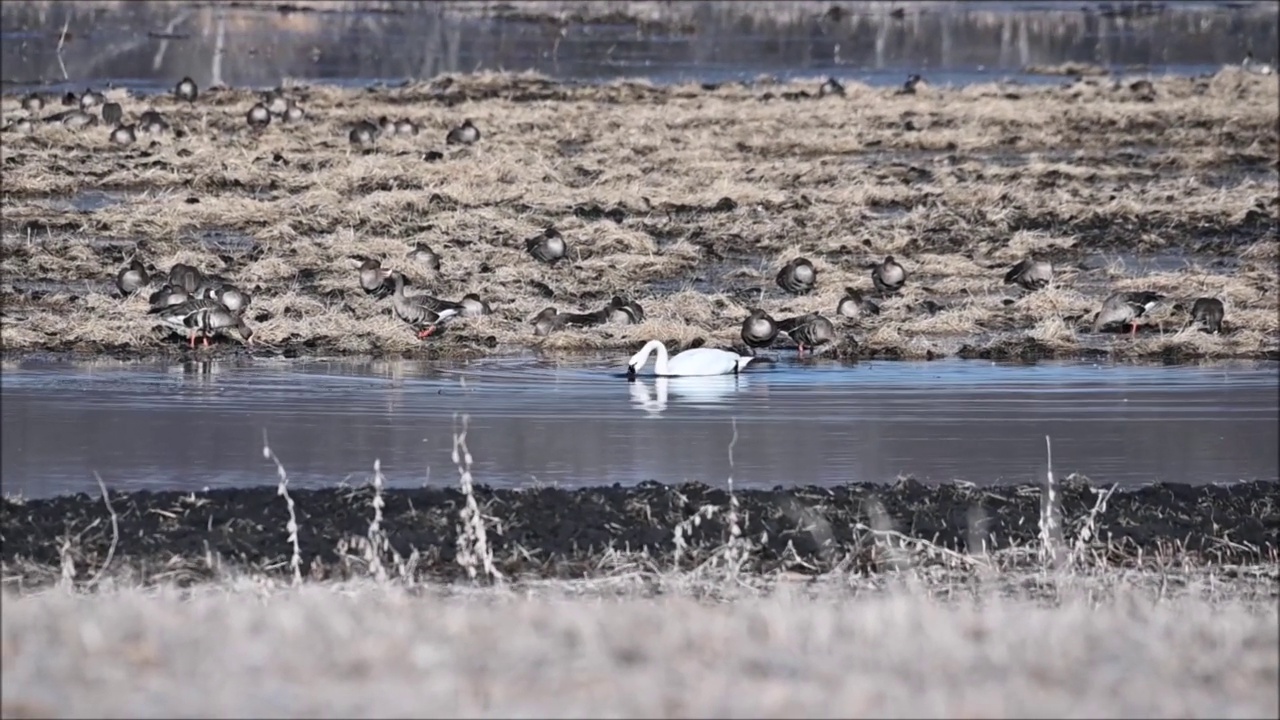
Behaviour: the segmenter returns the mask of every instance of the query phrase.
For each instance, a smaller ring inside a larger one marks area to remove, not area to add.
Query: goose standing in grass
[[[917,90],[924,85],[924,80],[920,74],[910,74],[897,94],[916,94]]]
[[[652,340],[628,360],[628,379],[634,379],[638,371],[644,367],[650,357],[656,350],[655,373],[659,376],[709,376],[740,373],[755,358],[751,356],[742,356],[735,352],[711,348],[696,348],[687,350],[670,357],[665,346],[660,340]]]
[[[392,302],[395,313],[404,321],[415,327],[426,326],[417,333],[419,338],[426,338],[435,332],[438,326],[461,313],[462,307],[424,295],[415,295],[409,296],[405,294],[405,278],[402,272],[393,272],[391,276],[394,283],[394,291],[392,295]]]
[[[233,284],[219,278],[212,278],[206,277],[194,293],[195,298],[213,300],[234,313],[241,313],[251,303],[251,296]]]
[[[757,349],[769,347],[775,340],[779,331],[778,324],[767,312],[759,308],[753,308],[743,322],[740,333],[743,343],[754,353]]]
[[[534,336],[546,336],[567,326],[588,327],[601,324],[605,319],[599,312],[587,313],[561,313],[554,307],[546,307],[529,321],[534,327]]]
[[[1251,50],[1247,51],[1244,59],[1240,66],[1247,72],[1264,75],[1270,75],[1274,73],[1274,68],[1269,64],[1264,62],[1260,62],[1255,59]]]
[[[811,350],[831,342],[836,338],[834,326],[832,322],[815,311],[802,316],[788,318],[778,321],[777,326],[779,331],[785,333],[797,344],[798,354],[803,355],[805,346],[809,346]]]
[[[359,284],[366,294],[372,295],[377,299],[382,299],[393,293],[393,285],[390,281],[391,271],[383,268],[377,259],[370,258],[363,261],[358,270]]]
[[[305,112],[302,107],[292,100],[288,100],[286,109],[282,116],[283,121],[290,124],[300,122],[305,118]]]
[[[405,255],[408,259],[432,271],[438,271],[440,268],[440,257],[429,245],[423,244],[417,244]]]
[[[195,82],[188,76],[179,81],[175,87],[174,92],[175,98],[180,101],[185,101],[192,104],[198,97],[198,88]]]
[[[872,281],[878,293],[882,296],[898,292],[903,286],[907,278],[905,268],[898,263],[892,255],[887,255],[882,263],[873,265],[872,270]]]
[[[491,314],[492,310],[487,302],[481,299],[479,295],[475,293],[469,293],[464,296],[458,304],[462,307],[460,315],[463,317],[478,317]]]
[[[87,111],[94,107],[100,106],[105,103],[105,96],[101,93],[90,89],[86,89],[79,99],[79,103],[81,110]]]
[[[195,267],[182,263],[176,263],[170,268],[167,279],[169,284],[174,287],[180,287],[190,294],[195,292],[204,279],[203,274]]]
[[[461,126],[451,129],[446,136],[446,144],[450,145],[459,144],[470,145],[478,142],[481,136],[479,129],[474,125],[471,119],[466,119]]]
[[[837,303],[836,314],[843,317],[853,319],[865,313],[876,315],[880,314],[880,307],[873,301],[864,297],[860,291],[851,287],[845,287],[845,294]]]
[[[1003,284],[1016,284],[1028,291],[1033,291],[1043,289],[1052,281],[1053,271],[1050,262],[1037,260],[1032,257],[1027,257],[1016,264],[1005,274]]]
[[[775,278],[777,285],[787,292],[796,295],[802,295],[811,292],[816,282],[816,270],[811,262],[805,257],[796,257],[780,269]]]
[[[96,126],[100,123],[97,117],[87,112],[77,109],[73,109],[54,114],[43,121],[47,124],[61,124],[65,127],[75,129],[86,127]]]
[[[166,131],[170,129],[170,125],[161,113],[153,109],[143,112],[138,121],[138,126],[141,131],[148,134],[158,134]]]
[[[287,110],[289,98],[287,97],[283,88],[277,86],[277,88],[264,92],[261,98],[261,102],[271,115],[280,116],[284,114]]]
[[[1094,321],[1093,332],[1097,333],[1106,326],[1117,323],[1131,325],[1130,335],[1136,334],[1137,320],[1150,310],[1165,297],[1161,294],[1147,291],[1122,292],[1112,294],[1106,298]]]
[[[134,144],[137,138],[135,130],[135,126],[130,124],[115,127],[110,134],[110,140],[113,144],[125,147]]]
[[[101,113],[104,123],[111,126],[119,125],[123,117],[123,110],[120,104],[115,102],[108,102],[103,105]]]
[[[45,104],[44,98],[40,95],[36,93],[30,93],[23,98],[22,102],[22,106],[24,110],[30,113],[34,113],[38,112],[44,108]]]
[[[348,135],[350,144],[359,147],[365,147],[372,146],[380,132],[378,127],[373,123],[366,120],[361,120],[353,126]]]
[[[246,115],[246,121],[250,128],[256,130],[260,130],[265,128],[271,123],[271,114],[267,107],[261,103],[257,103],[250,108]]]
[[[150,277],[144,265],[135,257],[130,263],[119,271],[116,277],[116,285],[121,294],[127,296],[135,293],[150,283]]]
[[[248,328],[242,317],[232,312],[214,300],[204,299],[194,299],[183,303],[166,307],[156,312],[163,324],[179,332],[186,332],[189,336],[189,346],[194,348],[196,335],[202,335],[205,347],[209,345],[209,336],[216,334],[224,334],[240,340],[246,344],[252,344],[252,330]]]
[[[387,136],[395,136],[397,132],[396,122],[387,116],[384,115],[379,117],[376,123],[379,129],[379,134]]]
[[[638,324],[644,321],[644,310],[636,301],[616,295],[611,298],[609,305],[605,308],[604,313],[608,322],[620,324]]]
[[[408,119],[403,118],[395,122],[395,130],[397,135],[404,136],[415,136],[419,134],[420,128],[416,123]]]
[[[553,227],[548,227],[540,234],[525,241],[526,250],[538,261],[553,265],[567,255],[568,247],[567,243],[559,231]]]
[[[166,283],[148,297],[149,313],[157,313],[166,308],[183,304],[194,298],[183,288]]]
[[[840,82],[833,77],[828,77],[826,81],[820,86],[818,93],[818,97],[835,96],[841,96],[845,95],[845,88]]]
[[[1202,297],[1195,301],[1191,310],[1191,318],[1188,325],[1199,323],[1211,334],[1220,334],[1225,311],[1222,301],[1216,298]]]

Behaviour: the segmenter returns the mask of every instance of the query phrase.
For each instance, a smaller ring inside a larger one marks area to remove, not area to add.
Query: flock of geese
[[[207,347],[210,338],[221,335],[251,345],[253,334],[242,315],[252,300],[249,294],[223,278],[179,262],[169,269],[160,288],[149,295],[149,310],[164,325],[187,336],[192,349],[199,335]],[[754,358],[757,350],[771,347],[782,334],[796,343],[798,353],[828,345],[838,337],[834,323],[818,311],[778,320],[760,308],[752,308],[742,322],[740,336],[750,355],[709,348],[694,348],[670,357],[661,341],[650,341],[628,361],[628,375],[633,378],[656,350],[655,373],[666,376],[740,373]],[[390,298],[393,313],[425,338],[455,319],[489,315],[490,305],[473,292],[454,302],[410,286],[403,272],[384,269],[378,259],[364,258],[359,263],[359,286],[378,300]],[[136,123],[126,123],[120,104],[106,101],[104,94],[88,89],[82,94],[66,93],[61,102],[71,108],[43,119],[75,128],[99,125],[99,119],[112,126],[111,141],[122,146],[135,142],[138,132],[159,133],[171,129],[167,120],[153,108],[144,112]],[[597,312],[567,314],[549,306],[530,319],[535,335],[544,336],[567,327],[587,327],[609,323],[634,324],[644,322],[644,311],[637,301],[616,295]],[[1139,319],[1167,297],[1152,291],[1117,292],[1107,297],[1093,319],[1095,333],[1109,326],[1129,325],[1134,335]],[[284,123],[297,123],[305,117],[305,110],[279,88],[265,92],[245,115],[248,126],[259,131],[277,118]],[[347,135],[352,146],[368,146],[382,136],[419,134],[420,127],[411,120],[382,117],[375,122],[363,119],[354,124]],[[784,264],[774,279],[783,291],[797,296],[811,293],[817,284],[817,269],[808,258],[798,257]],[[1029,256],[1008,270],[1003,281],[1033,293],[1046,287],[1053,281],[1053,267],[1047,262]],[[554,265],[568,255],[569,242],[556,228],[550,227],[524,242],[527,253],[538,262]],[[908,272],[892,255],[871,266],[871,284],[881,298],[898,293],[907,282]],[[1213,333],[1221,332],[1225,306],[1216,298],[1202,297],[1192,303],[1190,321]],[[834,311],[839,318],[881,313],[879,305],[856,288],[846,288]],[[136,257],[117,274],[117,287],[124,296],[137,293],[156,279]],[[469,145],[480,141],[481,132],[469,118],[446,134],[447,145]],[[429,246],[419,245],[406,254],[408,259],[434,272],[439,270],[440,258]],[[186,76],[172,90],[176,99],[194,104],[200,94],[196,84]],[[44,108],[45,98],[31,93],[21,103],[32,117]],[[826,80],[818,95],[843,94],[844,88],[834,79]],[[914,93],[924,80],[913,74],[898,92]],[[6,128],[30,131],[30,118],[24,126]]]
[[[22,97],[21,106],[29,115],[7,124],[3,131],[24,134],[33,133],[36,121],[51,125],[58,124],[74,129],[105,125],[110,128],[109,141],[117,146],[129,146],[137,141],[139,134],[157,135],[173,129],[167,119],[155,109],[145,110],[135,122],[127,122],[123,107],[118,102],[109,102],[103,93],[87,88],[81,95],[68,91],[61,98],[61,103],[66,109],[41,118],[36,117],[50,101],[44,94],[34,92]],[[305,110],[280,87],[262,92],[258,101],[246,113],[245,122],[252,131],[262,131],[274,120],[288,124],[302,123],[306,116]],[[421,126],[408,119],[394,120],[383,115],[376,122],[365,119],[356,122],[349,128],[348,139],[351,145],[362,148],[372,146],[378,138],[401,135],[417,136]],[[445,142],[449,145],[470,145],[479,141],[481,134],[472,121],[468,119],[446,134]],[[173,96],[180,101],[195,103],[199,96],[198,85],[189,77],[185,77],[174,87]],[[175,129],[175,134],[182,136],[184,131]],[[434,159],[444,157],[437,152]]]

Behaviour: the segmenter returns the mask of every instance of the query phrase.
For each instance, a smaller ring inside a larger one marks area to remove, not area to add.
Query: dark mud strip
[[[1041,495],[1035,486],[1003,486],[982,490],[960,485],[928,486],[909,480],[890,486],[863,484],[830,489],[811,487],[737,493],[744,534],[754,545],[745,569],[764,572],[780,569],[812,573],[842,568],[874,573],[880,566],[870,537],[855,526],[872,524],[879,507],[899,532],[963,552],[970,538],[986,536],[992,549],[1032,545],[1037,539]],[[650,482],[627,488],[505,490],[477,489],[476,498],[486,521],[496,564],[507,576],[577,578],[597,573],[608,550],[646,554],[656,567],[671,568],[675,560],[675,528],[684,525],[684,568],[708,559],[728,538],[724,515],[729,506],[727,492],[701,484],[670,486]],[[111,497],[120,523],[112,569],[146,578],[162,574],[171,580],[195,580],[212,573],[209,557],[228,565],[288,574],[287,504],[272,487],[189,494],[138,492]],[[1280,557],[1280,489],[1273,483],[1256,481],[1225,486],[1155,485],[1114,493],[1095,523],[1097,557],[1121,567],[1161,554],[1198,564],[1276,563]],[[1,558],[7,576],[24,568],[57,568],[65,539],[82,578],[101,567],[112,540],[110,516],[101,498],[82,494],[19,503],[5,498],[0,523]],[[464,573],[455,561],[459,512],[465,500],[457,489],[428,489],[386,491],[382,523],[392,548],[405,557],[418,550],[417,575],[448,580]],[[372,515],[372,488],[290,491],[296,504],[303,573],[316,578],[348,574],[353,566],[340,561],[339,548],[368,535]],[[1074,543],[1101,490],[1071,482],[1062,488],[1066,539]]]

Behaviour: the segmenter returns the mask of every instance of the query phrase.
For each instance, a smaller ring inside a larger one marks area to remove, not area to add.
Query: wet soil
[[[962,553],[978,540],[992,550],[1036,544],[1041,494],[1036,486],[929,486],[907,479],[890,486],[872,484],[741,491],[735,495],[743,536],[750,545],[745,570],[819,573],[838,569],[876,572],[887,562],[885,553],[860,526],[894,530]],[[501,490],[477,487],[475,497],[485,521],[496,566],[508,576],[570,578],[599,574],[616,553],[661,567],[697,566],[725,546],[729,494],[703,484],[665,485],[651,482],[628,488]],[[1125,567],[1144,557],[1177,557],[1179,562],[1237,564],[1276,561],[1280,548],[1280,507],[1275,484],[1255,481],[1225,486],[1158,484],[1115,493],[1094,517],[1093,540],[1080,540],[1081,529],[1097,503],[1100,490],[1072,479],[1060,487],[1067,544],[1081,542],[1093,562]],[[193,493],[141,492],[110,495],[119,525],[112,566],[145,577],[198,579],[222,563],[285,575],[289,572],[288,510],[274,487]],[[91,573],[105,560],[112,542],[111,518],[102,498],[82,494],[21,502],[5,498],[0,515],[0,557],[7,570],[57,567],[64,551],[82,573]],[[416,554],[412,571],[423,578],[455,578],[464,573],[457,563],[459,514],[466,501],[457,489],[385,490],[381,525],[392,550],[403,558]],[[373,517],[372,488],[290,490],[295,507],[303,573],[313,577],[340,576],[354,572],[348,554],[359,556]],[[685,547],[677,561],[676,528]]]

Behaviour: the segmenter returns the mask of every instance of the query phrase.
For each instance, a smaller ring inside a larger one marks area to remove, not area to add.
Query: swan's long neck
[[[650,351],[656,351],[657,355],[655,362],[655,371],[661,375],[667,373],[668,367],[668,354],[664,344],[657,341],[651,341]],[[646,361],[648,354],[646,353]]]

